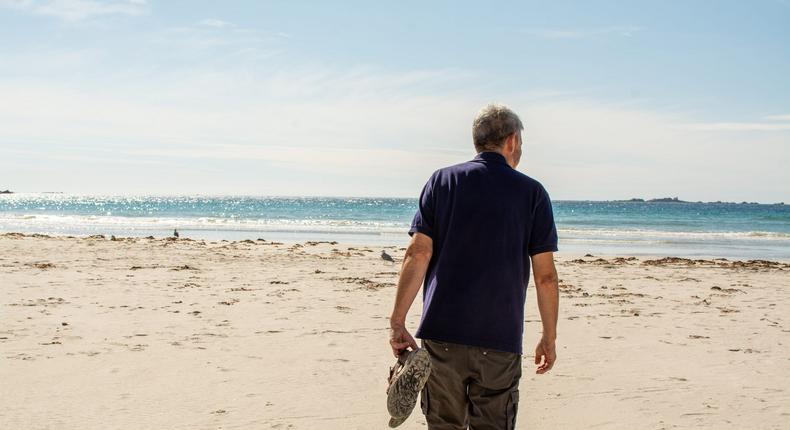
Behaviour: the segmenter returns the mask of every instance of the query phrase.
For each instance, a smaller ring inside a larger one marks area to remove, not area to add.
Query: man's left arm
[[[393,354],[397,357],[402,351],[408,347],[416,350],[418,347],[415,340],[405,327],[406,316],[424,280],[433,253],[433,241],[431,237],[419,232],[413,234],[412,239],[405,253],[397,288],[395,303],[390,319],[390,343]]]

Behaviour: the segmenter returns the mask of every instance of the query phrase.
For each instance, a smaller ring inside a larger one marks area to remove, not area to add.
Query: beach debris
[[[288,289],[279,289],[275,291],[266,294],[267,296],[272,297],[282,297],[287,293],[296,292],[300,292],[300,290],[296,288],[292,288]]]
[[[711,337],[707,336],[691,334],[687,336],[689,337],[687,338],[692,339],[708,339]]]
[[[40,269],[50,269],[55,267],[56,266],[52,263],[46,262],[38,262],[34,263],[29,263],[27,264],[28,266]]]
[[[218,302],[218,304],[229,306],[234,305],[234,304],[239,302],[239,299],[234,298],[227,300]]]
[[[308,241],[303,245],[308,246],[315,246],[321,244],[337,245],[339,243],[336,241]]]
[[[376,282],[372,280],[366,278],[358,277],[334,277],[329,280],[342,281],[348,283],[361,285],[358,289],[363,290],[371,290],[373,291],[389,287],[394,287],[397,285],[395,283],[385,282]]]
[[[646,260],[641,264],[651,266],[666,266],[670,265],[691,266],[709,266],[736,269],[751,269],[755,270],[762,269],[774,269],[781,270],[790,268],[790,263],[786,263],[764,260],[732,261],[724,259],[707,260],[705,259],[693,259],[674,257],[666,257],[656,260]]]
[[[44,307],[60,305],[70,303],[59,297],[48,297],[47,299],[41,298],[34,300],[30,299],[26,300],[23,300],[18,303],[9,303],[8,306],[44,306]]]
[[[597,258],[593,260],[575,259],[570,261],[570,263],[579,264],[611,265],[624,265],[637,260],[637,257],[616,257],[615,259],[609,260],[602,258]],[[594,257],[590,254],[586,254],[585,257]]]

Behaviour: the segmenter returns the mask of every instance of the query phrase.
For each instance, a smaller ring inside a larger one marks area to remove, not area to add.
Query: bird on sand
[[[394,262],[394,259],[390,255],[385,252],[387,251],[382,250],[381,257],[383,260],[391,262]]]
[[[175,230],[174,228],[173,237],[178,238],[179,236],[179,234],[176,228]]]

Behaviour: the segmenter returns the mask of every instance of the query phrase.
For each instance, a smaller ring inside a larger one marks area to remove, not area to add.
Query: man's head
[[[511,167],[515,168],[520,161],[522,140],[521,139],[522,122],[516,114],[506,106],[492,103],[482,108],[477,115],[473,123],[473,140],[477,152],[490,151],[502,154],[506,159]]]

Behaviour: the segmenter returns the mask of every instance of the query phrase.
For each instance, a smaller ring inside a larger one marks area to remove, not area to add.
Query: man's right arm
[[[542,337],[536,348],[535,359],[535,364],[539,365],[536,372],[541,374],[550,370],[556,360],[555,342],[557,335],[558,308],[559,294],[558,278],[552,252],[543,252],[532,256],[531,258],[536,289],[538,306],[543,327]]]
[[[430,236],[418,232],[413,235],[412,240],[405,253],[401,271],[397,287],[395,303],[390,319],[391,336],[390,343],[393,354],[397,357],[405,349],[410,346],[415,350],[418,348],[416,342],[405,326],[407,314],[423,283],[433,253],[433,242]]]

